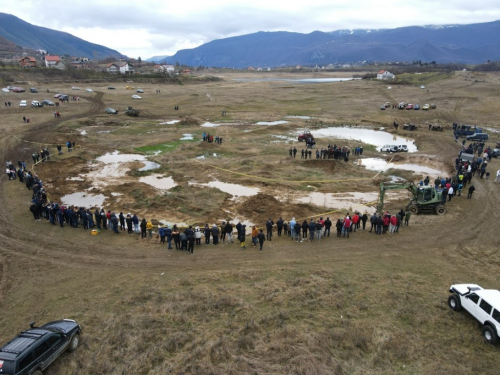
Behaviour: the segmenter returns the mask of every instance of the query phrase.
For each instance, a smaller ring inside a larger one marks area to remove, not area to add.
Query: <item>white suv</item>
[[[448,303],[451,309],[455,311],[461,310],[462,308],[466,310],[482,324],[482,333],[486,341],[491,344],[496,344],[500,335],[500,291],[488,289],[484,289],[478,285],[474,284],[457,284],[450,287],[450,295],[448,299]]]

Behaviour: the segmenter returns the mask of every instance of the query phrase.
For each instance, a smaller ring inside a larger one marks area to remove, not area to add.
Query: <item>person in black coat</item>
[[[204,230],[205,240],[205,244],[210,244],[210,237],[212,232],[210,228],[207,223],[205,226]]]
[[[368,221],[368,215],[367,217],[366,211],[361,217],[362,226],[362,230],[365,230],[367,219]]]
[[[260,247],[260,251],[262,251],[263,245],[265,240],[265,236],[262,229],[260,229],[259,234],[257,236],[259,243]]]
[[[283,228],[283,224],[284,222],[282,218],[280,217],[276,224],[277,226],[277,232],[278,236],[281,236]]]
[[[274,223],[270,217],[269,219],[266,223],[267,236],[267,240],[271,241],[272,239],[272,231]]]
[[[328,216],[324,223],[324,232],[323,236],[328,236],[330,235],[330,231],[332,224],[332,223]]]

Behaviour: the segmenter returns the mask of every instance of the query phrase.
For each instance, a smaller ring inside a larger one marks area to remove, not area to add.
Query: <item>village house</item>
[[[130,64],[126,62],[122,64],[119,67],[120,74],[127,74],[125,75],[135,74],[134,68],[133,65]]]
[[[28,56],[21,58],[19,61],[20,66],[25,68],[36,67],[37,63],[36,64],[36,59],[33,57],[26,57]]]
[[[172,73],[175,71],[175,67],[173,65],[167,64],[161,64],[163,65],[158,64],[154,66],[154,73],[166,73],[164,74]]]
[[[56,68],[60,69],[64,69],[65,67],[64,63],[61,60],[59,56],[53,55],[46,55],[44,56],[45,66],[48,67]]]
[[[110,73],[111,74],[117,74],[119,71],[119,69],[117,65],[113,63],[108,63],[105,68],[106,72]]]
[[[377,73],[377,79],[382,80],[384,80],[395,79],[395,75],[391,73],[390,72],[385,70],[382,70]]]

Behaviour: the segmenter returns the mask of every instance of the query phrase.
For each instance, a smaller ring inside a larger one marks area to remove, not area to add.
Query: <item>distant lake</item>
[[[236,78],[232,81],[243,82],[283,82],[306,83],[321,83],[340,82],[344,81],[357,80],[361,78],[317,78],[295,79],[273,78],[249,78],[251,79],[243,78]]]

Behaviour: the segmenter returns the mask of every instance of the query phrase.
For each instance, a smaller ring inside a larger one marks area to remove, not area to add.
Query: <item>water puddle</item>
[[[172,120],[168,121],[159,123],[159,125],[170,125],[175,124],[180,122],[180,120]]]
[[[255,125],[259,125],[270,126],[284,124],[288,123],[288,121],[283,120],[280,120],[276,121],[263,121],[255,123]]]
[[[84,181],[84,178],[80,177],[67,177],[66,180],[73,181]]]
[[[255,195],[260,192],[260,188],[255,188],[247,187],[242,185],[222,182],[215,180],[217,181],[212,181],[208,183],[203,183],[189,182],[190,185],[198,185],[205,186],[218,189],[233,196],[234,198],[239,197],[246,197]]]
[[[86,208],[95,207],[102,207],[104,202],[106,198],[103,194],[91,194],[84,192],[77,192],[75,193],[66,195],[61,198],[62,204],[67,205],[72,205],[80,207],[88,207]]]
[[[161,190],[168,190],[178,185],[175,182],[172,177],[165,177],[159,174],[153,174],[153,175],[141,177],[138,182],[142,182]]]
[[[183,134],[183,137],[180,138],[180,140],[193,140],[194,138],[193,134]]]
[[[392,145],[406,145],[408,148],[408,152],[416,152],[418,151],[413,139],[406,138],[381,131],[376,131],[371,129],[361,128],[339,127],[330,127],[311,131],[315,138],[329,137],[343,139],[358,140],[364,143],[375,145],[379,149],[385,145],[389,144]],[[293,133],[299,135],[301,131]]]
[[[221,125],[219,124],[212,123],[208,122],[206,122],[200,126],[205,127],[218,127]]]
[[[145,171],[157,169],[161,167],[161,165],[155,162],[149,161],[142,161],[142,162],[144,165],[145,166],[137,170],[140,171]]]
[[[80,135],[86,135],[87,133],[87,131],[86,130],[82,130],[80,133]]]
[[[212,154],[207,154],[201,155],[196,157],[196,159],[201,160],[206,159],[210,157],[216,157],[220,156],[219,154],[215,153],[210,153]]]
[[[360,159],[354,163],[360,166],[363,166],[367,169],[375,171],[386,171],[390,169],[394,169],[407,170],[436,177],[446,175],[446,173],[442,171],[432,168],[424,166],[418,164],[404,163],[390,163],[383,159],[379,158],[366,158]]]

